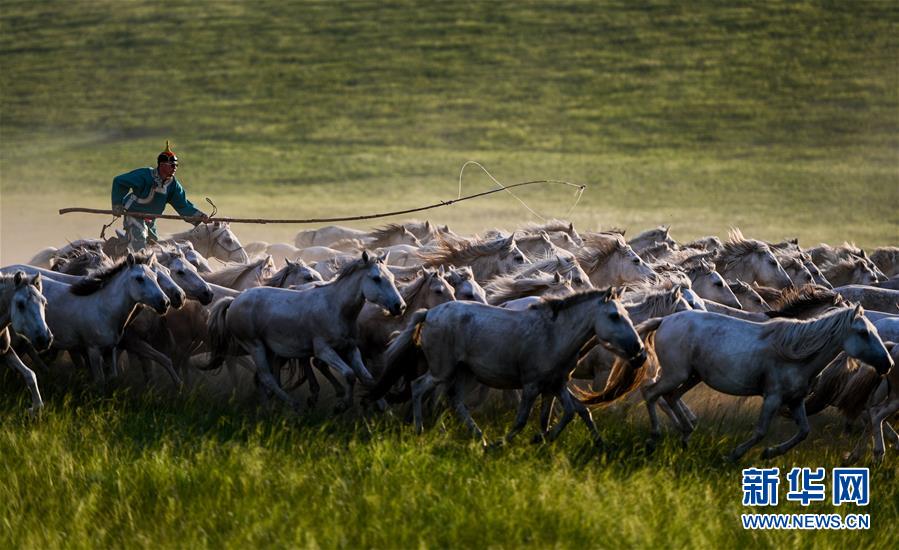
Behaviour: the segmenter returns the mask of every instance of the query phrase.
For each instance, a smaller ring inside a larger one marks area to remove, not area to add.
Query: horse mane
[[[234,283],[248,272],[259,268],[265,263],[269,262],[270,257],[265,257],[259,259],[252,263],[245,264],[239,263],[230,265],[218,271],[211,273],[205,273],[201,276],[208,282],[230,288]]]
[[[574,256],[568,257],[564,255],[555,254],[550,256],[543,258],[531,264],[522,266],[518,271],[512,273],[512,277],[526,277],[535,275],[539,272],[550,273],[557,272],[561,275],[566,275],[577,268],[578,264]]]
[[[645,314],[645,318],[660,317],[665,316],[673,312],[674,306],[682,297],[679,290],[672,289],[658,290],[651,290],[639,293],[635,298],[640,298],[635,302],[631,297],[625,296],[624,304],[630,312],[632,309],[635,313],[630,313],[630,317],[635,317],[637,312]]]
[[[600,234],[591,234],[589,244],[587,244],[587,238],[585,238],[585,246],[576,252],[576,258],[586,272],[591,273],[595,271],[610,258],[614,252],[625,249],[628,246],[622,234],[604,234],[604,239],[598,239],[592,238]]]
[[[454,243],[441,238],[437,239],[437,245],[433,250],[420,252],[419,257],[424,261],[424,265],[430,266],[468,264],[482,258],[498,254],[505,251],[511,251],[511,245],[514,244],[514,239],[500,237],[492,240],[460,243]]]
[[[807,284],[797,288],[789,288],[783,291],[779,297],[769,303],[773,311],[765,312],[770,317],[788,317],[797,318],[809,311],[825,306],[839,307],[848,305],[843,297],[835,291],[814,284]]]
[[[105,287],[122,271],[130,267],[126,258],[121,259],[110,267],[98,269],[90,272],[79,280],[72,284],[69,290],[72,294],[82,296],[91,295]],[[133,254],[134,264],[151,265],[155,260],[155,256],[143,254]]]
[[[569,287],[569,281],[563,277],[557,281],[554,275],[539,273],[531,277],[517,279],[511,276],[502,276],[494,278],[485,286],[485,290],[488,294],[488,303],[492,305],[500,304],[506,301],[523,297],[539,295],[545,292],[559,290]]]
[[[447,271],[445,278],[452,286],[466,280],[474,280],[473,272],[469,266],[464,266],[460,267],[454,267]]]
[[[287,279],[292,275],[304,268],[300,263],[287,262],[284,267],[279,270],[270,277],[262,282],[262,286],[267,286],[271,287],[284,288],[286,287]]]
[[[369,247],[376,248],[385,246],[390,238],[397,234],[402,234],[405,232],[410,232],[406,224],[400,223],[390,223],[369,233],[369,235],[372,239],[368,244]]]
[[[850,273],[859,267],[863,267],[867,268],[867,264],[864,259],[858,258],[847,258],[836,262],[823,264],[820,269],[822,273],[828,280],[832,279],[841,279],[850,275]]]
[[[648,246],[639,251],[638,255],[646,261],[656,261],[661,256],[674,251],[674,249],[666,242],[656,242]]]
[[[754,283],[750,287],[764,300],[769,304],[778,300],[782,297],[784,291],[772,287],[768,287]]]
[[[659,225],[659,226],[645,230],[628,240],[629,242],[642,241],[653,239],[648,243],[651,246],[659,242],[665,242],[663,239],[670,238],[669,234],[670,226]]]
[[[716,271],[714,266],[704,261],[700,261],[696,262],[693,262],[681,267],[687,275],[692,281],[702,276],[706,276]]]
[[[381,261],[374,256],[369,256],[367,262],[363,256],[341,267],[335,277],[333,277],[332,282],[336,282],[349,277],[358,271],[370,265],[374,262],[378,262]]]
[[[726,271],[748,254],[770,252],[770,249],[766,243],[755,239],[745,239],[740,229],[735,228],[730,231],[728,241],[722,245],[716,260],[716,265],[723,265]]]
[[[800,271],[806,267],[801,257],[784,250],[774,250],[775,256],[780,264],[785,270],[792,269]]]
[[[83,274],[90,270],[102,270],[110,268],[114,266],[114,262],[105,253],[89,250],[85,250],[83,254],[77,255],[58,257],[51,261],[50,270],[68,274]]]
[[[781,319],[777,319],[766,322],[763,337],[770,339],[773,348],[781,359],[791,361],[805,361],[818,352],[825,346],[838,339],[849,327],[856,315],[856,311],[853,307],[837,310],[814,319],[804,321]]]
[[[420,275],[404,286],[399,289],[402,297],[406,304],[412,304],[417,295],[424,289],[435,274],[431,271],[423,270]],[[412,309],[407,307],[407,309]]]
[[[886,272],[892,270],[897,263],[899,263],[899,247],[891,246],[876,248],[869,256],[870,260],[882,271]]]
[[[570,231],[573,226],[571,222],[559,219],[550,219],[543,223],[539,224],[532,222],[525,224],[521,230],[523,233],[540,235],[538,234],[542,231],[548,232],[562,232],[570,235]]]
[[[611,288],[605,289],[591,289],[575,293],[569,296],[559,298],[543,297],[536,303],[531,305],[529,309],[545,309],[551,312],[553,319],[555,319],[559,312],[569,308],[594,299],[600,295],[604,295],[611,298],[614,294]]]

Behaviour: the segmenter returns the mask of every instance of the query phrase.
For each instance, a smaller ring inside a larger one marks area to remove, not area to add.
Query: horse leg
[[[91,346],[88,350],[88,357],[93,378],[95,384],[101,388],[105,387],[105,376],[103,368],[103,360],[101,351],[97,348]]]
[[[730,460],[735,462],[741,458],[749,449],[763,439],[768,430],[771,422],[781,405],[782,400],[779,394],[770,394],[764,398],[762,408],[757,426],[752,437],[736,447],[730,455]],[[802,415],[806,414],[803,406]]]
[[[140,355],[142,366],[146,365],[145,358],[151,359],[162,366],[167,372],[175,384],[182,388],[184,384],[182,379],[178,374],[168,356],[167,356],[145,341],[141,340],[137,340],[129,343],[132,351]],[[145,377],[149,374],[145,372]]]
[[[350,366],[356,375],[364,385],[374,385],[375,381],[369,371],[365,366],[362,359],[361,352],[358,347],[354,347],[351,356],[351,362]]]
[[[690,379],[689,375],[685,377],[675,375],[669,371],[668,377],[665,370],[663,370],[659,378],[643,387],[643,394],[646,404],[651,426],[650,435],[647,441],[647,446],[650,451],[654,449],[658,441],[661,437],[661,428],[656,408],[659,398],[673,393],[679,387]],[[680,422],[674,410],[671,410],[672,420],[679,426]]]
[[[307,407],[310,409],[314,409],[318,401],[320,393],[320,385],[312,369],[312,362],[315,360],[311,357],[302,368],[306,378],[309,383],[309,387],[310,395],[307,399]]]
[[[118,350],[116,346],[111,346],[105,353],[108,359],[108,373],[107,380],[114,380],[118,378]]]
[[[565,387],[564,390],[557,395],[562,405],[564,411],[561,418],[553,428],[547,433],[547,440],[551,442],[555,440],[570,422],[573,418],[575,414],[575,407],[570,394]]]
[[[355,374],[352,369],[348,366],[334,349],[326,343],[319,339],[314,342],[314,352],[316,357],[328,365],[338,370],[344,377],[348,387],[345,398],[342,403],[337,406],[341,410],[345,410],[350,408],[353,403],[353,394],[356,378]]]
[[[537,444],[544,441],[550,425],[553,408],[556,396],[544,394],[541,399],[541,406],[539,424],[539,433],[534,436],[531,442]]]
[[[39,390],[35,373],[24,364],[19,358],[13,349],[9,349],[2,357],[7,366],[20,372],[24,378],[25,382],[29,389],[32,397],[32,407],[28,409],[29,414],[34,415],[38,413],[43,406],[43,402]]]
[[[411,382],[411,387],[413,410],[413,419],[416,433],[421,434],[423,430],[423,420],[422,403],[425,395],[435,387],[436,382],[428,371],[425,374]]]
[[[530,384],[524,386],[521,398],[519,404],[515,422],[510,430],[500,443],[509,443],[526,425],[529,416],[535,402],[540,393],[538,386],[535,384]]]
[[[890,439],[891,445],[894,449],[899,449],[899,436],[892,426],[889,422],[885,420],[883,424],[886,436]]]
[[[566,399],[571,403],[575,411],[581,418],[587,426],[593,438],[594,443],[597,447],[601,447],[603,444],[602,439],[596,426],[589,409],[582,403],[578,400],[574,398],[566,386],[563,386],[561,392]]]
[[[894,398],[881,405],[871,411],[871,424],[873,432],[874,443],[873,452],[873,458],[878,462],[882,460],[884,455],[885,449],[883,431],[883,424],[886,418],[888,418],[899,409],[899,399]]]
[[[248,343],[242,343],[244,349],[250,352],[256,366],[256,373],[261,383],[279,398],[292,407],[295,411],[299,411],[299,403],[279,386],[273,375],[269,362],[269,353],[264,344],[258,342]]]
[[[763,459],[781,455],[802,441],[807,437],[810,430],[809,424],[805,410],[804,399],[801,399],[791,405],[791,413],[794,420],[800,429],[795,435],[785,442],[773,447],[766,448],[761,455]]]
[[[484,439],[482,430],[477,425],[467,408],[465,404],[461,380],[457,378],[450,383],[447,388],[447,396],[454,407],[458,415],[469,429],[477,440],[481,441],[482,445],[486,448],[486,442]]]

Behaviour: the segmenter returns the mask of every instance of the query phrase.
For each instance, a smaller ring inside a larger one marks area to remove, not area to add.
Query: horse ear
[[[300,258],[299,258],[295,264],[296,265],[301,268],[305,268],[308,267],[308,266],[304,260]]]
[[[508,237],[504,242],[504,248],[507,249],[511,249],[515,244],[514,237],[514,233]]]
[[[861,304],[856,304],[853,314],[853,317],[857,318],[858,317],[864,314],[864,312],[863,308]]]
[[[443,264],[442,264],[438,267],[437,272],[437,274],[441,277],[443,277],[446,273],[446,271]]]
[[[370,258],[368,253],[367,250],[363,250],[362,255],[362,260],[364,263],[368,263],[370,262]]]
[[[429,232],[432,230],[432,226],[429,221],[430,220],[426,220],[425,225],[425,230]]]
[[[681,284],[676,284],[673,289],[676,299],[680,299],[683,295],[683,285]]]
[[[17,271],[14,275],[14,284],[17,288],[23,285],[23,284],[26,279],[26,275],[24,271]]]
[[[129,253],[126,258],[126,264],[129,266],[133,266],[135,263],[135,258],[133,253]]]
[[[570,222],[568,228],[569,233],[574,231],[574,229],[573,222]]]
[[[447,224],[442,227],[442,231],[449,234],[450,230]]]
[[[154,251],[148,256],[147,260],[146,265],[150,266],[154,266],[156,263],[156,252]]]
[[[553,282],[556,284],[560,283],[561,281],[561,276],[557,270],[554,274],[553,278]]]
[[[387,250],[384,254],[378,257],[378,262],[386,264],[388,263],[389,253],[390,255],[390,250]]]
[[[291,267],[295,265],[289,258],[285,258],[285,262],[287,267]]]

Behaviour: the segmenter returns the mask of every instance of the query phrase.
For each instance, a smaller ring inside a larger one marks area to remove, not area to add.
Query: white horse
[[[200,223],[189,231],[173,234],[172,239],[176,241],[187,241],[191,243],[194,249],[206,258],[214,257],[223,261],[245,263],[249,261],[249,257],[236,236],[230,228],[230,224],[226,222]]]
[[[467,383],[473,380],[490,387],[501,389],[524,389],[514,425],[503,441],[509,442],[525,425],[536,398],[541,395],[560,399],[565,412],[558,424],[547,434],[547,426],[541,426],[541,434],[554,441],[577,412],[588,426],[597,444],[602,442],[588,410],[573,398],[566,385],[570,372],[574,369],[578,351],[594,334],[604,346],[640,364],[645,358],[644,348],[615,292],[593,290],[560,299],[552,299],[522,311],[515,311],[469,302],[449,302],[424,312],[416,312],[409,327],[394,340],[387,352],[387,369],[369,398],[378,398],[408,371],[411,352],[419,347],[429,370],[412,383],[413,412],[416,428],[419,432],[423,429],[422,404],[423,396],[437,387],[444,387],[456,411],[478,440],[483,441],[483,434],[468,412],[463,395]]]
[[[71,285],[43,277],[43,293],[49,303],[46,312],[47,323],[54,335],[51,350],[87,350],[94,381],[101,385],[105,384],[106,377],[103,366],[105,355],[110,368],[110,377],[115,377],[117,373],[115,348],[120,340],[127,322],[139,304],[144,304],[162,315],[169,307],[170,301],[157,282],[157,274],[150,268],[155,262],[155,256],[134,255],[130,254],[111,268],[79,279]],[[36,273],[38,268],[29,268]]]
[[[862,307],[840,308],[812,320],[798,321],[783,319],[760,323],[747,322],[712,313],[690,311],[648,321],[637,328],[644,334],[651,363],[657,368],[658,376],[642,387],[651,423],[650,446],[654,446],[661,433],[655,405],[659,397],[664,397],[678,417],[684,445],[695,427],[680,397],[701,381],[727,395],[760,395],[764,397],[760,418],[753,436],[734,450],[730,459],[737,460],[766,435],[771,421],[781,406],[786,404],[800,430],[783,444],[767,448],[762,456],[766,458],[781,455],[806,438],[809,431],[804,402],[813,379],[842,351],[873,366],[882,374],[888,372],[893,363],[874,327],[864,316]]]
[[[340,406],[347,407],[352,404],[353,389],[357,375],[365,382],[374,381],[363,363],[355,340],[357,318],[366,300],[378,304],[395,316],[404,312],[405,304],[394,284],[393,275],[386,269],[383,258],[371,257],[364,251],[361,259],[344,268],[333,281],[307,290],[297,291],[265,287],[248,289],[235,298],[224,298],[213,306],[208,323],[209,343],[214,355],[207,369],[216,368],[226,355],[249,354],[255,363],[257,377],[267,390],[295,408],[299,408],[298,402],[281,388],[275,376],[286,359],[299,359],[301,364],[314,358],[324,363],[315,363],[320,369],[333,367],[346,378],[349,388]]]
[[[41,274],[27,275],[20,270],[11,275],[0,274],[0,357],[6,365],[22,374],[30,391],[32,399],[32,407],[28,409],[30,414],[35,414],[44,406],[38,386],[35,373],[24,364],[12,348],[9,331],[10,327],[19,335],[29,340],[32,346],[39,350],[48,349],[53,339],[53,335],[45,320],[45,307],[48,301],[42,294]]]
[[[752,239],[746,239],[738,229],[733,229],[730,234],[728,242],[724,244],[715,259],[716,269],[720,274],[728,280],[736,279],[750,283],[754,282],[767,286],[780,289],[792,286],[793,282],[780,264],[772,251],[765,242]]]
[[[593,286],[599,288],[652,281],[658,279],[655,271],[638,256],[625,241],[621,234],[614,233],[590,235],[589,246],[578,251],[577,259]]]

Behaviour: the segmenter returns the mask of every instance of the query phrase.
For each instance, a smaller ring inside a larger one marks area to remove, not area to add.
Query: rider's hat
[[[166,145],[165,150],[158,155],[157,159],[157,163],[166,163],[170,162],[176,165],[178,164],[178,159],[174,152],[170,149],[170,145],[168,140],[166,140]]]

